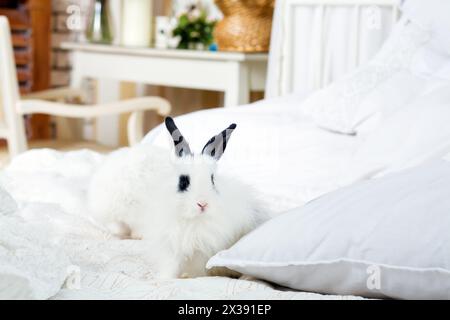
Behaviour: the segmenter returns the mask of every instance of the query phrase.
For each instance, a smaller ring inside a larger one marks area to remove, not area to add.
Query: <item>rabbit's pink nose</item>
[[[205,211],[207,206],[208,206],[208,203],[202,201],[198,201],[200,202],[197,202],[197,206],[200,208],[201,212]]]

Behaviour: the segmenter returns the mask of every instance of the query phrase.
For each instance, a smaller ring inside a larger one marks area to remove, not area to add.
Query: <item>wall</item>
[[[86,14],[89,10],[91,4],[91,0],[52,0],[52,61],[51,84],[53,87],[66,86],[70,83],[70,76],[71,62],[70,53],[65,50],[61,49],[61,43],[67,41],[74,41],[83,37],[84,28],[86,19]],[[68,29],[66,21],[68,17],[67,8],[71,5],[77,5],[81,10],[82,24],[81,22],[82,29],[77,31]]]

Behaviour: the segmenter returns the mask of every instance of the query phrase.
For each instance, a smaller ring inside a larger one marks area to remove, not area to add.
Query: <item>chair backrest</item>
[[[0,16],[0,88],[1,106],[2,108],[4,121],[7,127],[14,126],[16,115],[16,105],[19,98],[19,93],[16,70],[13,52],[10,29],[8,20],[5,16]]]
[[[10,29],[8,20],[5,16],[0,16],[0,110],[2,110],[3,116],[0,120],[0,124],[5,124],[7,136],[3,137],[8,139],[8,148],[13,156],[26,148],[26,143],[24,135],[24,125],[22,117],[18,112],[17,107],[20,98],[14,57]]]

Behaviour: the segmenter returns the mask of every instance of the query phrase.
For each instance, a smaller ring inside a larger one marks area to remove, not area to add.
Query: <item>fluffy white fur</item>
[[[212,157],[203,155],[176,157],[166,150],[146,145],[140,145],[135,147],[122,149],[110,155],[94,176],[89,187],[89,208],[94,218],[115,233],[125,236],[129,231],[132,238],[148,240],[154,244],[149,249],[157,253],[157,272],[161,278],[192,277],[206,275],[207,271],[205,267],[207,260],[216,253],[231,246],[241,237],[266,219],[266,215],[260,210],[250,188],[231,178],[218,174],[216,168],[217,163]],[[190,175],[190,185],[186,192],[178,192],[179,175]],[[207,207],[203,212],[197,204],[199,202],[207,202]],[[210,180],[213,173],[214,183]]]

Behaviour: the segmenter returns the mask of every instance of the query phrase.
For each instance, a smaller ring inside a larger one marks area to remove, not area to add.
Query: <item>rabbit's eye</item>
[[[214,176],[212,173],[211,176],[211,182],[214,187],[215,184],[214,180]]]
[[[178,190],[179,192],[183,192],[187,191],[188,186],[189,188],[190,182],[190,177],[187,175],[182,175],[179,177]]]

